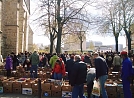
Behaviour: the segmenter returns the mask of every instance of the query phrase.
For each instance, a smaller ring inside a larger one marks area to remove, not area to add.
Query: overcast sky
[[[49,41],[48,37],[42,36],[41,36],[44,32],[44,30],[43,30],[37,25],[38,24],[32,21],[37,18],[38,13],[34,14],[36,13],[34,13],[36,9],[37,11],[38,0],[31,0],[31,11],[30,24],[34,32],[34,40],[33,40],[35,44],[41,43],[45,45],[49,45]],[[107,36],[103,36],[91,34],[86,38],[88,42],[88,40],[98,41],[101,41],[104,45],[108,45],[115,44],[115,42],[114,37]],[[124,36],[120,37],[119,38],[119,44],[123,44],[124,48],[126,45],[126,40]],[[99,12],[97,11],[92,7],[87,8],[93,13],[96,14]]]

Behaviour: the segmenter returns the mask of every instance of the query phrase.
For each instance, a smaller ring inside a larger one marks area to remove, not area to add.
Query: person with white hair
[[[79,98],[85,98],[83,95],[84,90],[83,92],[84,88],[83,90],[84,84],[85,83],[86,83],[87,70],[87,66],[82,60],[81,62],[81,58],[80,55],[75,55],[74,60],[75,60],[72,70],[70,77],[71,75],[70,79],[70,83],[72,87],[73,86],[72,94],[72,98],[78,98],[79,95]]]
[[[94,61],[96,72],[96,80],[99,81],[100,85],[101,92],[102,96],[102,98],[108,98],[107,92],[105,88],[105,83],[108,77],[108,66],[105,59],[99,56],[99,55],[96,51],[93,55],[94,57]]]

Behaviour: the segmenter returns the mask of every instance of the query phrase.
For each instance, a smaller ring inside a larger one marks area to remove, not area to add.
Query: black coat
[[[72,69],[70,81],[71,86],[78,85],[80,85],[86,82],[87,70],[87,66],[84,62],[80,61],[76,61],[74,64],[73,68]]]
[[[96,78],[97,80],[100,76],[107,75],[108,75],[108,66],[105,59],[101,57],[97,57],[96,59],[95,57],[95,62],[96,74]]]
[[[91,59],[89,58],[91,57],[85,56],[83,61],[86,63],[90,64],[90,66],[92,66]]]
[[[74,65],[74,59],[70,59],[68,60],[67,60],[65,68],[66,70],[67,73],[68,71],[68,78],[70,83],[71,72]]]

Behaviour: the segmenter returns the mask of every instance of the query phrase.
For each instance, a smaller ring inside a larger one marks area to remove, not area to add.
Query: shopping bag
[[[99,81],[94,80],[93,91],[92,89],[92,94],[96,96],[100,96],[100,86]]]

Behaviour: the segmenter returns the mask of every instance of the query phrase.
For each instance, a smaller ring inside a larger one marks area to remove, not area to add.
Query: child
[[[58,80],[62,80],[62,77],[65,76],[65,66],[63,62],[62,63],[62,59],[58,59],[55,63],[53,71],[54,75],[54,79]]]

